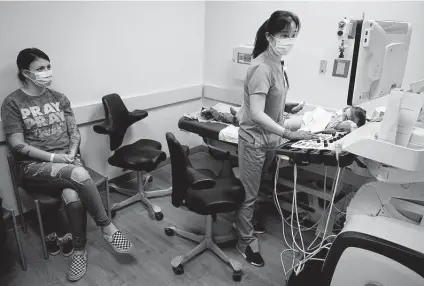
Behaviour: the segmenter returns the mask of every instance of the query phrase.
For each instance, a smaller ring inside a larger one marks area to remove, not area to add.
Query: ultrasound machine
[[[308,251],[300,246],[287,245],[301,260],[291,266],[291,275],[298,275],[309,261],[323,248],[327,250],[316,281],[322,282],[316,285],[347,286],[375,286],[424,285],[424,125],[420,120],[424,103],[424,80],[415,82],[403,90],[402,85],[410,43],[412,27],[410,23],[398,21],[344,20],[343,28],[350,28],[344,41],[353,43],[347,99],[347,105],[359,106],[366,109],[369,120],[365,125],[349,133],[342,132],[329,134],[320,134],[320,140],[288,141],[277,150],[279,161],[284,160],[296,167],[309,164],[320,164],[337,167],[336,188],[339,180],[340,169],[350,165],[358,158],[373,179],[361,186],[347,208],[346,221],[341,232],[330,239],[326,235],[329,219],[326,219],[325,231],[319,246]],[[230,145],[237,156],[237,144],[233,142],[223,142],[220,132],[228,127],[219,123],[206,124],[184,117],[179,122],[179,127],[183,130],[201,135],[211,148],[220,144]],[[234,52],[234,61],[243,61],[248,65],[249,59],[246,55],[249,47],[241,47],[242,52]],[[335,200],[333,194],[329,214]],[[291,211],[297,212],[296,206]]]

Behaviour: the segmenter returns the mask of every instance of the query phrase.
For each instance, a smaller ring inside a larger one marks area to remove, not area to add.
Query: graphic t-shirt
[[[25,142],[32,146],[48,152],[63,153],[68,151],[70,141],[67,128],[66,119],[67,116],[73,116],[73,114],[69,100],[62,94],[47,88],[44,93],[39,96],[31,96],[19,89],[9,95],[4,101],[1,108],[1,115],[5,136],[15,133],[23,133]],[[28,156],[20,154],[14,154],[17,161],[34,161]]]

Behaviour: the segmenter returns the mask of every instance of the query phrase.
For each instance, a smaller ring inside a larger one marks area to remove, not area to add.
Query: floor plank
[[[165,235],[164,228],[173,225],[185,230],[200,234],[204,232],[204,217],[173,207],[169,197],[152,199],[162,210],[165,218],[161,221],[150,220],[144,207],[138,203],[118,212],[114,220],[117,227],[130,237],[135,246],[132,254],[116,254],[103,239],[100,232],[90,217],[88,225],[88,258],[89,266],[86,274],[80,281],[73,283],[67,282],[66,275],[69,260],[61,255],[52,257],[47,261],[43,260],[41,245],[34,223],[27,234],[23,236],[24,249],[27,259],[29,269],[25,272],[21,271],[19,264],[13,266],[11,271],[0,279],[0,285],[4,286],[27,285],[101,285],[122,286],[131,285],[162,286],[166,285],[221,286],[230,285],[281,286],[285,285],[285,277],[281,266],[280,253],[286,248],[282,235],[281,221],[275,211],[268,214],[265,223],[267,232],[259,237],[260,245],[266,264],[262,269],[247,264],[232,244],[221,246],[225,253],[231,258],[243,263],[243,278],[241,283],[233,282],[231,269],[210,252],[205,252],[184,266],[185,274],[178,276],[174,274],[170,262],[174,257],[190,251],[197,244],[185,240],[177,236],[169,237]],[[150,189],[158,189],[170,187],[171,182],[171,172],[168,165],[152,173],[154,179]],[[218,215],[218,219],[214,226],[214,234],[220,234],[235,232],[232,228],[233,214]],[[111,193],[111,202],[121,201],[124,197],[116,193]],[[127,187],[135,187],[135,180],[121,184]],[[287,266],[290,262],[291,256],[287,253],[284,257]]]

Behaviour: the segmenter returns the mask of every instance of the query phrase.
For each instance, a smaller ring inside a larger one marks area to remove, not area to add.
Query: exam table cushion
[[[216,182],[214,187],[205,189],[199,189],[189,188],[188,191],[185,206],[191,211],[201,215],[207,215],[232,212],[238,208],[244,199],[244,191],[240,183],[233,178],[226,178],[214,180]]]
[[[227,125],[221,123],[209,122],[198,122],[197,120],[193,120],[182,117],[179,121],[178,123],[178,127],[183,130],[197,134],[202,137],[206,137],[212,139],[219,140],[219,135],[220,131],[227,127]]]
[[[116,150],[114,154],[108,159],[109,164],[113,166],[122,168],[128,170],[141,171],[145,171],[149,172],[155,169],[159,163],[166,159],[166,153],[160,150],[162,147],[160,142],[148,139],[141,139],[129,145],[124,146]]]

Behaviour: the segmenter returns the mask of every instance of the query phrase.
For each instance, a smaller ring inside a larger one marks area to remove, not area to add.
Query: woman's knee
[[[70,176],[72,180],[78,183],[83,183],[91,178],[87,170],[83,167],[78,166],[73,169]]]
[[[75,190],[67,188],[62,191],[62,199],[65,204],[65,205],[70,203],[72,202],[76,202],[80,200],[78,194]]]

